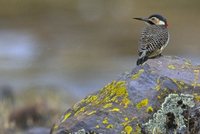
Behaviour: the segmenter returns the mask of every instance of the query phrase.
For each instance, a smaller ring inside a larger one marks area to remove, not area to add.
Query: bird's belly
[[[154,58],[155,57],[162,53],[162,50],[160,49],[158,49],[154,51],[147,57],[152,58]]]
[[[154,51],[147,57],[152,58],[153,58],[161,54],[166,46],[167,46],[167,42],[166,44],[161,47],[161,48]]]
[[[161,48],[156,50],[149,54],[148,58],[149,56],[149,58],[153,58],[161,54],[164,49],[168,44],[169,40],[169,35],[168,33],[168,38],[166,42]]]

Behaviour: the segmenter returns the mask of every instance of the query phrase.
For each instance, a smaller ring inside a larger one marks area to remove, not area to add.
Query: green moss
[[[182,95],[175,94],[171,94],[167,97],[166,97],[164,102],[162,105],[161,109],[156,112],[153,117],[153,119],[149,120],[149,122],[145,124],[143,124],[145,128],[145,130],[149,133],[166,133],[166,129],[165,127],[166,125],[167,113],[173,113],[173,114],[175,117],[175,121],[177,125],[177,129],[181,130],[181,129],[185,127],[184,118],[182,115],[184,109],[180,106],[185,105],[189,107],[193,107],[195,104],[193,98],[194,100],[194,96],[187,94],[180,94]],[[177,105],[179,101],[182,101],[182,105],[178,106]]]

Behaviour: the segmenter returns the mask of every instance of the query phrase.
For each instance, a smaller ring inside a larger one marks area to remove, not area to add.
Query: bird
[[[144,63],[149,59],[155,58],[163,55],[161,54],[163,50],[168,44],[169,40],[169,36],[167,19],[161,15],[159,14],[153,14],[146,18],[132,18],[134,19],[142,21],[146,23],[147,25],[143,30],[140,37],[139,42],[138,53],[139,57],[136,64],[138,65],[142,65]]]

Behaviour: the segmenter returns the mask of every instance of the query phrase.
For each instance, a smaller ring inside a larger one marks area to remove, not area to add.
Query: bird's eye
[[[155,20],[154,16],[152,19],[151,17],[151,20]]]

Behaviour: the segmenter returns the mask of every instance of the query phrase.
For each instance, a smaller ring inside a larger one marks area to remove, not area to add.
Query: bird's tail
[[[148,58],[145,54],[145,56],[141,57],[138,59],[136,64],[139,65],[143,64],[144,62],[148,60]]]

